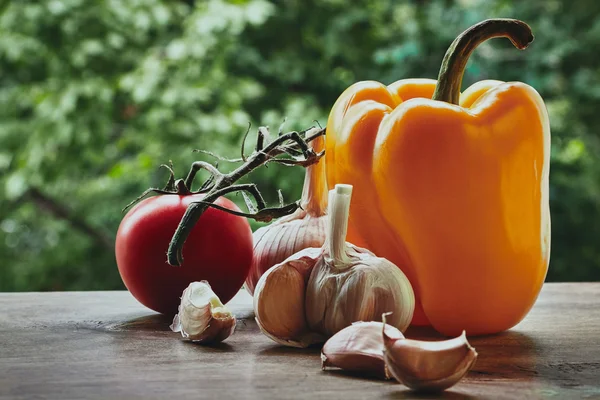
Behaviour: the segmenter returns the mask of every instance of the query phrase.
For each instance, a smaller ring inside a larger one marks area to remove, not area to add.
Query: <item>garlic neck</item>
[[[301,208],[305,210],[310,217],[319,217],[325,215],[327,211],[327,185],[325,171],[325,161],[322,157],[316,164],[311,165],[306,168],[304,183],[301,200]],[[312,148],[317,154],[324,150],[324,137],[321,136],[310,142]],[[309,131],[309,136],[312,131]]]
[[[346,269],[350,263],[350,259],[347,254],[346,242],[346,238],[350,205],[352,192],[352,185],[341,184],[337,184],[334,189],[329,192],[329,225],[327,246],[328,246],[331,264],[334,269],[339,270]]]

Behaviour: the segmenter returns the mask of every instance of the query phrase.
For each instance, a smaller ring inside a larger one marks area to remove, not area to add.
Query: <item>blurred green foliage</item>
[[[33,290],[122,289],[114,258],[113,245],[123,206],[149,186],[162,186],[167,174],[157,166],[173,159],[177,175],[184,175],[190,163],[201,156],[190,151],[198,147],[235,158],[239,152],[239,142],[249,122],[277,127],[287,117],[287,128],[306,128],[316,120],[325,124],[329,108],[344,89],[357,80],[372,79],[388,83],[407,77],[436,77],[443,53],[456,35],[472,24],[489,17],[515,17],[530,23],[537,38],[528,50],[519,53],[505,39],[484,43],[470,59],[463,86],[485,78],[523,81],[535,87],[547,101],[553,133],[551,175],[552,255],[548,281],[600,280],[600,137],[598,133],[600,97],[600,1],[547,0],[538,2],[467,0],[393,1],[293,0],[278,2],[233,0],[181,1],[153,0],[26,0],[2,3],[0,15],[0,291]],[[290,201],[300,195],[303,171],[275,166],[253,174],[269,201],[275,201],[278,187]]]

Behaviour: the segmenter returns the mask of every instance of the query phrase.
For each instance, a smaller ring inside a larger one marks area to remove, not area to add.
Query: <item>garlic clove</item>
[[[206,281],[192,282],[183,292],[178,314],[174,318],[172,325],[170,327],[173,332],[180,332],[183,337],[192,341],[202,343],[210,343],[221,342],[230,336],[235,331],[236,320],[234,315],[225,307]]]
[[[333,367],[349,371],[361,372],[384,379],[391,379],[386,371],[384,357],[384,347],[381,335],[383,327],[383,323],[379,322],[356,322],[340,331],[330,338],[325,344],[322,349],[321,356],[323,370]],[[393,326],[387,325],[385,328],[388,336],[392,338],[400,339],[404,337],[400,331]]]
[[[414,390],[427,391],[442,391],[452,386],[462,379],[474,364],[477,358],[477,352],[468,342],[464,330],[460,337],[448,340],[435,342],[406,339],[399,339],[389,336],[386,331],[382,329],[385,362],[388,371],[397,381]],[[383,319],[385,324],[385,313]]]
[[[305,297],[306,283],[316,260],[321,255],[321,250],[316,248],[308,248],[293,255],[281,263],[274,266],[261,276],[256,286],[254,296],[254,309],[257,323],[263,333],[277,343],[295,347],[306,347],[311,344],[323,341],[320,335],[309,332],[305,315]]]

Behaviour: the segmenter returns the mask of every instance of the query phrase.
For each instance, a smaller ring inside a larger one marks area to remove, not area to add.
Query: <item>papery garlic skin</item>
[[[397,381],[414,390],[435,392],[444,390],[451,387],[460,381],[473,366],[477,358],[477,352],[468,342],[464,330],[461,336],[453,339],[442,341],[425,341],[406,339],[399,339],[391,337],[387,334],[386,330],[382,330],[384,346],[384,356],[387,370]]]
[[[254,256],[250,270],[245,282],[245,287],[250,294],[254,295],[256,285],[261,276],[271,267],[282,262],[290,256],[306,248],[319,248],[323,245],[326,235],[327,215],[315,217],[308,214],[306,210],[298,209],[295,213],[280,219],[268,226],[262,227],[256,230],[253,235],[254,245]]]
[[[403,332],[407,329],[412,319],[415,305],[414,293],[408,279],[398,267],[385,259],[376,257],[363,249],[348,245],[347,257],[352,260],[346,269],[337,270],[327,263],[326,258],[321,258],[314,268],[307,286],[306,317],[311,330],[330,336],[357,321],[373,321],[379,319],[382,313],[394,310],[387,322]]]
[[[309,332],[305,314],[305,299],[306,285],[313,267],[317,259],[321,254],[321,248],[309,248],[301,251],[269,269],[258,281],[254,295],[254,309],[257,323],[263,333],[279,344],[295,347],[305,347],[313,343],[322,342],[323,339]]]
[[[306,248],[320,248],[326,240],[327,214],[327,189],[325,175],[325,161],[322,157],[319,162],[306,168],[304,184],[299,210],[290,215],[282,218],[267,226],[258,229],[253,233],[254,247],[254,258],[244,286],[250,294],[254,295],[256,285],[261,276],[271,267],[282,262],[292,255]],[[313,140],[310,145],[314,151],[318,153],[324,149],[324,137],[321,136]],[[307,132],[308,137],[319,129],[316,128]]]
[[[408,278],[396,265],[386,259],[377,257],[369,251],[345,242],[348,215],[352,190],[351,185],[336,185],[335,189],[330,192],[329,205],[330,222],[328,236],[328,245],[324,246],[324,253],[313,269],[307,286],[306,299],[306,315],[309,328],[328,337],[357,321],[378,321],[383,313],[394,311],[387,322],[403,332],[407,329],[412,319],[415,306],[415,295]]]
[[[381,335],[384,323],[372,321],[374,322],[357,322],[343,329],[331,337],[324,345],[321,352],[322,368],[324,370],[331,367],[338,368],[349,371],[359,372],[385,379],[391,378],[387,373],[384,358],[384,347]],[[396,339],[400,339],[404,337],[399,330],[389,325],[385,327],[388,336]]]
[[[234,332],[236,324],[235,316],[222,304],[218,297],[212,290],[206,281],[192,282],[183,292],[178,314],[174,318],[172,325],[170,327],[173,332],[180,332],[183,337],[192,341],[202,343],[211,343],[220,342],[226,339]]]

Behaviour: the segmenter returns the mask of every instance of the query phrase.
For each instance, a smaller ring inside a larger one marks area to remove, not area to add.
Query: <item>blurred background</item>
[[[123,289],[114,258],[114,237],[123,214],[120,209],[149,186],[163,186],[169,174],[158,166],[173,159],[176,174],[184,177],[192,160],[207,158],[191,151],[197,147],[235,158],[248,122],[278,127],[285,116],[288,130],[306,128],[316,120],[325,125],[329,109],[339,94],[356,80],[374,79],[386,83],[409,77],[436,78],[442,56],[455,36],[475,22],[492,17],[520,18],[532,26],[536,39],[525,52],[516,51],[507,40],[494,40],[479,47],[469,62],[462,88],[486,78],[523,81],[537,89],[545,99],[552,126],[551,186],[552,250],[548,281],[600,281],[600,52],[600,2],[595,0],[494,1],[462,0],[397,1],[293,0],[286,1],[162,0],[23,0],[0,3],[0,282],[0,291]],[[289,201],[299,198],[304,170],[274,166],[251,175],[269,201],[275,201],[279,187]]]

